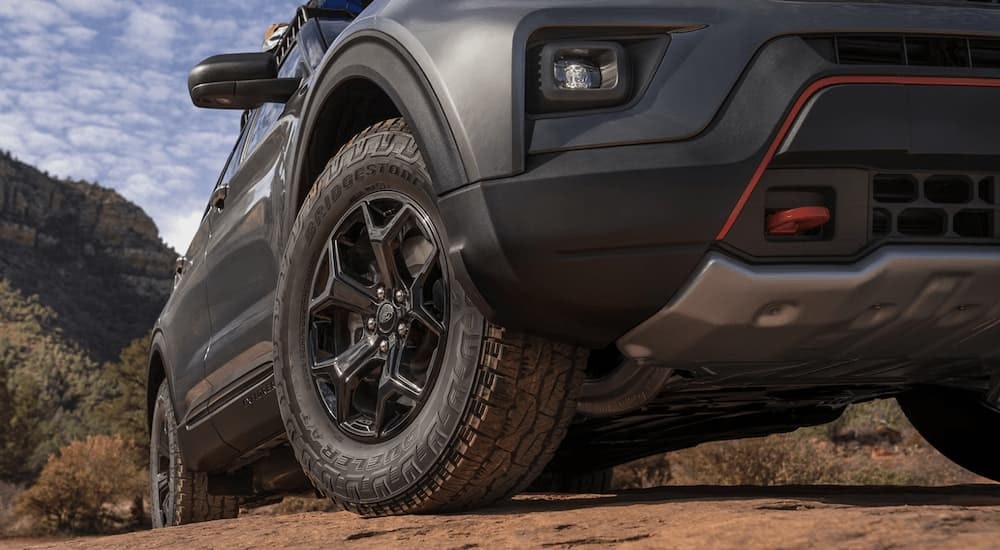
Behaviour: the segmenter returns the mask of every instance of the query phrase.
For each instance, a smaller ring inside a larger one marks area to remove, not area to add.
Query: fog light
[[[528,55],[537,59],[537,64],[527,66],[528,75],[538,78],[532,83],[529,79],[528,110],[534,113],[589,109],[624,104],[629,99],[631,74],[625,48],[619,43],[608,41],[559,41],[546,44]]]
[[[600,68],[585,61],[573,59],[561,59],[556,61],[553,66],[555,82],[559,88],[567,90],[596,89],[600,88],[602,81]]]

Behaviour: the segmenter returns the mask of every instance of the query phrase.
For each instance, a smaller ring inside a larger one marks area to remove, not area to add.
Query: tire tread
[[[239,509],[239,501],[237,497],[211,495],[208,490],[208,478],[206,473],[190,471],[185,465],[176,435],[172,436],[169,450],[174,464],[177,481],[174,526],[223,519],[232,519],[238,517]],[[176,431],[177,425],[172,406],[167,406],[165,413],[168,430]],[[166,381],[160,391],[167,394],[167,400],[158,402],[170,403]]]

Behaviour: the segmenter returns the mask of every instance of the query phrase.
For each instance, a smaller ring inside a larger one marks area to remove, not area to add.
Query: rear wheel
[[[401,118],[377,124],[358,135],[332,159],[303,204],[284,254],[275,308],[275,376],[280,407],[290,441],[303,468],[318,489],[348,509],[368,516],[459,509],[486,504],[524,489],[539,474],[558,446],[574,413],[586,357],[584,350],[490,325],[467,298],[448,260],[446,237],[430,192],[429,175],[413,138]]]
[[[957,464],[970,471],[995,481],[1000,481],[1000,457],[995,446],[990,443],[996,433],[1000,433],[1000,410],[987,404],[983,395],[955,389],[939,387],[922,387],[903,394],[897,398],[901,408],[916,430],[939,452]]]
[[[208,491],[207,474],[187,470],[183,462],[177,435],[177,425],[167,384],[164,380],[158,392],[152,420],[150,450],[151,512],[153,527],[158,528],[213,520],[237,518],[239,504],[236,497],[211,495]]]

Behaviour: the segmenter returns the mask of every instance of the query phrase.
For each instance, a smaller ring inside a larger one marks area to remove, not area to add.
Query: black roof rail
[[[308,5],[298,7],[295,16],[288,25],[288,29],[279,43],[273,51],[280,65],[296,43],[299,32],[304,24],[310,19],[317,18],[340,19],[345,20],[353,20],[358,14],[346,9],[334,9],[310,7]]]

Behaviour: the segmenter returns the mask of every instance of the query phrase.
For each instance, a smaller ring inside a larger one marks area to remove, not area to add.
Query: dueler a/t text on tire
[[[304,470],[318,489],[348,509],[368,516],[461,509],[486,504],[524,489],[541,471],[566,433],[582,381],[586,354],[579,348],[501,329],[486,322],[456,282],[446,252],[447,241],[430,191],[430,177],[412,134],[400,118],[376,124],[352,139],[329,163],[307,197],[294,224],[282,262],[274,314],[274,365],[278,398],[288,437]]]

